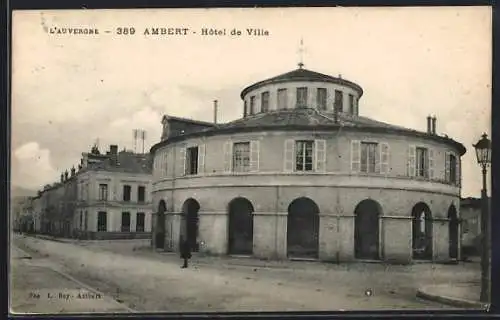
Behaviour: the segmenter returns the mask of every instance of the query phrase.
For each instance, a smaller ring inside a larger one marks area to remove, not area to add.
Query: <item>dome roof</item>
[[[358,85],[354,83],[347,80],[316,72],[312,71],[302,68],[298,68],[298,69],[255,83],[245,88],[241,93],[241,99],[246,95],[246,93],[252,90],[269,84],[293,81],[307,81],[326,82],[338,84],[348,86],[359,92],[360,97],[363,93],[362,88]]]

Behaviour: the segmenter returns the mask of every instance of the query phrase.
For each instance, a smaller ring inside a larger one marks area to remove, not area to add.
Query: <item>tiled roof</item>
[[[146,174],[151,174],[152,170],[152,163],[151,159],[148,155],[138,154],[128,151],[120,151],[117,156],[117,160],[116,165],[110,156],[106,159],[100,162],[96,163],[92,163],[88,169],[93,170],[101,170],[115,172],[139,173]]]
[[[284,82],[291,81],[314,81],[327,82],[345,85],[352,87],[359,92],[360,96],[364,92],[360,86],[350,81],[340,78],[335,77],[317,72],[301,68],[285,73],[279,75],[253,84],[247,87],[242,91],[241,96],[242,98],[249,91],[255,88],[269,84],[274,83]]]
[[[377,121],[369,118],[340,113],[337,116],[337,122],[335,122],[335,116],[333,113],[321,112],[315,109],[307,108],[299,109],[287,109],[258,114],[250,116],[227,123],[218,125],[218,128],[235,128],[281,126],[315,126],[313,125],[330,126],[369,127],[388,128],[418,132],[418,131]]]

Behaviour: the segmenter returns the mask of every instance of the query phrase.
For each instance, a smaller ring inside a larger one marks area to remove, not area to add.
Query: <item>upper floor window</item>
[[[194,175],[198,173],[198,147],[196,146],[194,147],[187,148],[186,153],[186,165],[185,170],[186,168],[185,174],[188,175]]]
[[[378,153],[377,155],[378,144],[369,142],[361,142],[361,156],[360,171],[367,173],[374,173],[377,171],[376,168]]]
[[[343,95],[342,91],[338,90],[335,90],[334,103],[334,110],[337,112],[342,112],[343,106],[342,108],[343,102]]]
[[[297,88],[297,99],[296,104],[297,102],[297,107],[307,107],[307,87],[299,87],[301,88]]]
[[[349,94],[349,113],[352,115],[356,114],[355,113],[354,99],[354,95],[353,94]]]
[[[261,93],[261,112],[267,112],[269,109],[269,93],[268,91]]]
[[[327,89],[325,88],[318,88],[317,91],[317,99],[318,109],[321,110],[326,110],[327,108]]]
[[[138,202],[145,202],[145,187],[143,186],[138,186]]]
[[[123,188],[123,201],[130,201],[131,199],[131,186],[129,185],[124,185]]]
[[[104,201],[108,200],[108,185],[106,184],[99,184],[99,199],[100,201]]]
[[[287,109],[287,89],[278,89],[277,93],[278,109]]]
[[[295,141],[295,171],[311,171],[313,168],[313,149],[314,141]]]
[[[130,232],[130,213],[128,212],[122,212],[121,230],[121,232]]]
[[[244,105],[243,116],[246,117],[248,113],[247,107],[248,108],[246,99],[244,102]]]
[[[99,232],[103,232],[107,231],[107,213],[102,211],[100,212],[98,212],[97,223],[97,231]]]
[[[241,142],[239,143],[234,143],[233,148],[233,172],[245,172],[249,171],[250,167],[250,142]]]
[[[459,180],[458,170],[458,162],[457,158],[454,154],[450,153],[446,152],[445,173],[445,181],[452,184],[456,184]]]
[[[416,168],[416,176],[419,177],[428,177],[428,150],[425,148],[416,147],[416,160],[415,164]]]
[[[249,114],[251,115],[255,114],[255,96],[251,96],[250,99],[250,109]]]

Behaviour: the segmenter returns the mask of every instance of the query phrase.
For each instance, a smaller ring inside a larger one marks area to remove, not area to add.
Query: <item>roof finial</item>
[[[299,50],[298,48],[299,57],[299,61],[298,65],[301,70],[304,66],[303,59],[303,55],[305,51],[303,42],[303,38],[301,38],[300,41]]]

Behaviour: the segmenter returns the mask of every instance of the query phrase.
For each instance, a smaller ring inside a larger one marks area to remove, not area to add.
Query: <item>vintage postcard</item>
[[[320,311],[486,309],[490,298],[490,221],[492,25],[492,7],[310,8],[53,10],[14,11],[12,17],[12,124],[10,228],[10,310],[12,314],[76,314],[87,313]]]

